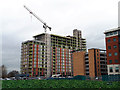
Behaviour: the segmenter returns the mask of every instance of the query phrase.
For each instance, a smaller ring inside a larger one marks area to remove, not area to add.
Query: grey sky
[[[28,40],[33,39],[32,36],[39,34],[44,32],[44,29],[42,27],[42,23],[38,21],[35,17],[31,16],[28,11],[24,9],[23,5],[25,5],[29,8],[35,13],[50,26],[52,27],[52,31],[47,33],[51,33],[60,35],[64,36],[68,35],[72,35],[73,29],[77,29],[82,31],[82,34],[85,39],[86,37],[87,43],[87,48],[93,48],[93,47],[97,48],[101,48],[105,49],[105,43],[104,36],[103,32],[112,28],[114,28],[118,27],[118,1],[120,0],[4,0],[0,2],[1,14],[0,20],[2,32],[2,45],[0,44],[2,46],[2,50],[0,53],[2,53],[2,64],[6,64],[8,71],[15,70],[19,70],[20,66],[21,45],[22,42]]]

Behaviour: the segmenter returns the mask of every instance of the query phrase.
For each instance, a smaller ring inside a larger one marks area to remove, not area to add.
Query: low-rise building
[[[73,52],[73,74],[74,76],[79,75],[83,75],[93,77],[100,77],[102,75],[107,75],[107,61],[106,54],[106,50],[99,49],[93,48],[92,49],[88,49],[88,52],[83,51],[79,51]]]

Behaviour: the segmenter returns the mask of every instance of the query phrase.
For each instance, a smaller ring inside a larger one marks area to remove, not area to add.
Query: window
[[[110,39],[108,39],[108,42],[110,42]]]
[[[117,48],[117,46],[115,45],[112,47]]]
[[[109,68],[110,72],[113,72],[113,68],[111,67]]]
[[[109,52],[109,56],[112,56],[111,52],[110,54]]]
[[[113,35],[112,31],[110,34],[111,35]]]
[[[106,36],[109,36],[109,33],[107,33]]]
[[[114,54],[116,57],[118,55],[116,51]]]
[[[116,41],[116,38],[113,38],[113,41]]]
[[[117,31],[115,31],[114,34],[117,34]]]
[[[118,63],[118,60],[115,60],[115,63]]]
[[[115,72],[119,72],[119,67],[116,67],[115,70]]]
[[[97,51],[98,53],[98,50]]]
[[[110,65],[112,62],[112,60],[109,60]]]
[[[108,49],[111,49],[111,46],[108,46]]]

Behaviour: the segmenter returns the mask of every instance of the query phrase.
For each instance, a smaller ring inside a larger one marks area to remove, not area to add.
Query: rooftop
[[[72,39],[70,37],[57,35],[55,34],[50,34],[50,35],[59,37],[63,38]],[[40,34],[33,36],[34,38],[40,36],[45,35],[45,33],[41,33],[43,34]],[[73,37],[72,35],[71,37]]]
[[[94,50],[106,51],[106,50],[98,48],[91,48],[87,50],[89,50],[96,49]]]
[[[105,34],[109,32],[118,31],[120,31],[120,27],[112,29],[109,30],[107,30],[103,33]]]
[[[45,35],[45,33],[41,33],[43,34],[39,34],[32,37],[36,37],[40,36]]]

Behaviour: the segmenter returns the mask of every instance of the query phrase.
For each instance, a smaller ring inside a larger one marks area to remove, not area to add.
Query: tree
[[[19,74],[19,72],[15,70],[12,71],[8,73],[8,77],[15,77],[15,75]]]
[[[6,65],[3,65],[0,67],[2,72],[1,71],[2,75],[2,78],[6,78],[7,76],[7,70],[5,66]]]

